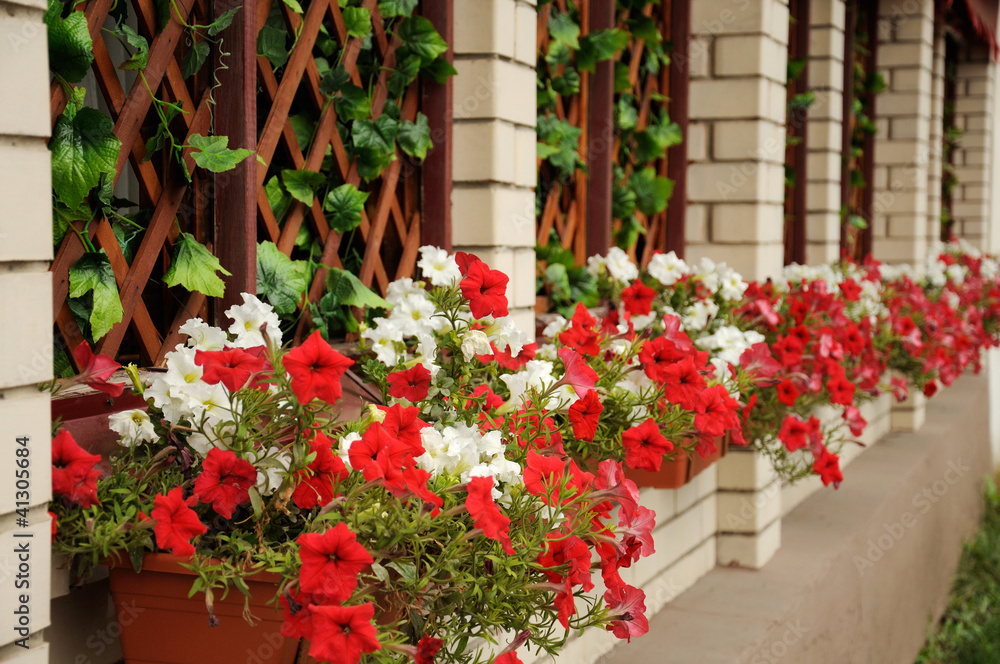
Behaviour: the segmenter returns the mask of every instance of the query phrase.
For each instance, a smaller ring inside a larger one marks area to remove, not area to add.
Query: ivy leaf
[[[365,91],[352,83],[344,85],[334,103],[338,118],[342,121],[353,120],[358,121],[367,120],[371,115],[371,100]]]
[[[342,64],[335,68],[329,69],[321,75],[320,88],[321,93],[327,96],[331,96],[335,93],[343,89],[350,81],[350,75]]]
[[[392,72],[387,80],[387,89],[390,97],[398,97],[402,96],[408,86],[415,80],[421,69],[421,61],[420,57],[414,54],[410,54],[402,56],[397,52],[398,57],[396,67]]]
[[[184,56],[181,64],[182,76],[185,80],[190,77],[200,70],[206,61],[210,53],[210,47],[208,42],[200,41],[193,44],[191,49]]]
[[[276,69],[283,66],[287,63],[289,57],[289,53],[286,43],[287,32],[283,29],[272,26],[269,22],[262,27],[258,35],[257,46],[258,55],[266,57],[273,67]]]
[[[359,191],[353,184],[343,184],[328,193],[323,206],[324,210],[327,214],[327,219],[331,229],[340,234],[350,231],[360,225],[362,212],[369,193]]]
[[[636,199],[636,207],[639,211],[648,216],[662,212],[666,207],[673,190],[674,182],[668,178],[657,176],[654,168],[648,167],[634,174],[629,181],[629,188],[634,192]]]
[[[415,123],[403,120],[400,124],[397,138],[401,149],[407,154],[423,161],[428,151],[433,145],[430,135],[427,115],[418,112]]]
[[[645,163],[657,157],[670,147],[681,143],[683,139],[682,131],[677,123],[653,124],[644,131],[636,133],[635,138],[636,142],[635,159],[636,163]]]
[[[274,243],[268,241],[257,244],[257,294],[265,296],[278,314],[290,314],[295,312],[303,294],[307,288],[307,269],[305,261],[294,261],[280,251]]]
[[[580,26],[568,13],[558,12],[553,12],[550,16],[548,23],[548,28],[550,36],[555,40],[575,50],[580,48],[579,36],[580,34]]]
[[[561,76],[557,76],[551,79],[551,85],[553,90],[557,93],[564,96],[568,96],[576,94],[580,92],[581,79],[580,75],[574,68],[567,66]]]
[[[143,70],[147,66],[149,54],[149,44],[147,40],[128,25],[124,23],[117,27],[116,32],[120,36],[132,47],[137,51],[127,60],[118,66],[120,70]]]
[[[326,178],[323,174],[304,170],[294,170],[286,169],[281,172],[281,179],[289,194],[297,200],[307,205],[311,205],[316,195],[315,191],[326,182]]]
[[[315,131],[316,124],[305,113],[301,113],[289,118],[291,124],[296,137],[297,142],[301,150],[305,151],[310,142]]]
[[[625,219],[629,218],[633,215],[636,208],[636,193],[626,186],[622,186],[620,183],[612,189],[612,218],[617,219]]]
[[[613,57],[615,53],[621,50],[628,44],[629,34],[622,30],[616,28],[612,29],[603,29],[594,31],[580,38],[580,48],[577,53],[577,65],[580,70],[593,72],[596,63]]]
[[[291,204],[292,198],[282,186],[277,176],[273,176],[264,184],[264,189],[270,206],[276,218],[280,221]]]
[[[442,55],[434,60],[430,63],[422,66],[420,72],[428,79],[439,84],[444,84],[448,78],[457,75],[457,71],[454,67],[448,60],[446,56]]]
[[[402,17],[407,18],[411,16],[419,1],[420,0],[380,0],[378,3],[379,14],[384,18]]]
[[[290,9],[297,14],[302,15],[304,11],[300,3],[296,0],[283,0],[284,4]]]
[[[69,104],[54,126],[49,146],[52,153],[52,185],[56,196],[71,209],[77,209],[93,187],[97,186],[103,173],[114,173],[121,144],[113,132],[113,122],[109,117],[95,109],[85,107],[78,110]]]
[[[145,145],[146,154],[142,160],[149,161],[156,152],[163,148],[170,136],[169,125],[177,115],[181,112],[175,104],[162,108],[167,123],[159,122],[153,136],[148,139]],[[178,101],[178,105],[182,102]]]
[[[582,166],[582,160],[578,152],[581,129],[572,125],[568,120],[561,120],[551,115],[539,115],[537,121],[537,133],[540,141],[554,148],[546,157],[552,165],[567,175],[572,175],[580,164]]]
[[[197,291],[209,297],[222,297],[224,293],[224,281],[215,273],[220,271],[223,275],[232,276],[229,272],[222,267],[217,259],[207,248],[188,233],[181,233],[176,245],[172,262],[162,281],[171,287],[180,285],[189,291]]]
[[[370,308],[379,308],[390,309],[391,305],[365,285],[353,274],[346,270],[330,267],[327,277],[327,290],[335,296],[337,301],[344,306]]]
[[[343,10],[343,17],[347,34],[349,36],[363,39],[371,33],[373,28],[369,9],[361,7],[348,7]]]
[[[93,46],[84,12],[70,11],[66,18],[61,17],[65,5],[59,0],[49,0],[47,10],[42,18],[47,27],[48,37],[49,66],[52,71],[71,83],[78,83],[83,79],[94,59]]]
[[[621,95],[614,109],[617,128],[626,131],[632,130],[637,126],[638,120],[638,111],[634,104],[634,98],[631,94]]]
[[[94,296],[89,319],[94,340],[100,339],[117,323],[123,319],[123,310],[113,270],[105,251],[102,249],[98,252],[87,252],[69,270],[70,291],[68,295],[72,298],[79,298],[90,292]]]
[[[235,16],[242,7],[236,7],[227,11],[214,20],[207,28],[207,34],[210,36],[215,36],[230,26]]]
[[[190,146],[194,148],[191,155],[197,166],[215,173],[219,173],[231,170],[254,152],[243,148],[233,150],[228,148],[228,136],[202,136],[198,134],[192,134],[189,139]]]
[[[398,36],[411,52],[417,54],[425,64],[431,63],[448,50],[447,44],[436,30],[433,25],[427,18],[420,16],[412,16],[402,21],[398,29]]]
[[[374,121],[367,120],[355,122],[352,128],[353,145],[357,148],[370,149],[388,153],[395,151],[395,142],[399,129],[399,124],[385,113]]]

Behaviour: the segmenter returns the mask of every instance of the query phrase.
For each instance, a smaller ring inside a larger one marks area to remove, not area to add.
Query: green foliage
[[[427,116],[422,113],[417,113],[416,122],[403,121],[399,123],[397,138],[400,147],[405,153],[422,161],[426,158],[426,154],[433,146]]]
[[[257,244],[257,294],[264,297],[274,308],[279,315],[286,315],[294,313],[308,287],[308,267],[305,261],[291,259],[279,250],[275,244],[269,241]]]
[[[629,187],[635,195],[636,207],[639,211],[648,216],[653,215],[664,210],[672,193],[674,184],[672,180],[658,175],[652,167],[648,167],[634,174],[629,181]]]
[[[324,202],[324,210],[327,214],[327,220],[332,230],[342,234],[352,230],[359,226],[362,219],[361,214],[364,209],[364,204],[368,196],[368,192],[361,192],[353,184],[343,184],[329,192]]]
[[[346,31],[348,36],[362,39],[370,35],[373,29],[371,19],[370,10],[366,8],[356,7],[346,7],[343,11],[343,17]]]
[[[202,136],[198,134],[192,134],[189,139],[190,146],[195,149],[191,152],[192,159],[198,166],[215,173],[219,173],[231,170],[254,152],[245,148],[235,149],[228,149],[228,136]]]
[[[44,15],[43,20],[47,27],[48,41],[49,65],[53,72],[68,83],[78,83],[83,79],[94,59],[93,46],[84,12],[73,11],[72,2],[69,7],[59,0],[49,0],[47,10]]]
[[[221,265],[218,260],[207,248],[188,233],[181,233],[175,246],[172,262],[163,279],[164,283],[169,286],[180,285],[190,291],[198,291],[210,297],[221,297],[224,292],[224,283],[216,272],[231,276]]]
[[[99,182],[102,174],[114,173],[121,143],[113,132],[113,123],[109,117],[95,109],[85,107],[79,108],[71,101],[57,121],[49,145],[52,155],[52,184],[56,199],[71,209],[77,209]]]
[[[113,270],[105,250],[85,253],[69,270],[69,298],[81,298],[89,293],[91,297],[89,304],[89,321],[92,337],[95,341],[103,337],[112,327],[122,319],[124,314]]]
[[[553,308],[569,318],[578,301],[589,307],[598,305],[597,283],[587,271],[585,266],[577,265],[572,251],[562,248],[556,241],[546,246],[536,246],[536,255],[542,270],[537,279],[537,293],[547,295]]]
[[[319,190],[327,181],[323,174],[304,170],[292,170],[286,169],[281,172],[281,179],[288,193],[295,199],[306,205],[311,205]]]

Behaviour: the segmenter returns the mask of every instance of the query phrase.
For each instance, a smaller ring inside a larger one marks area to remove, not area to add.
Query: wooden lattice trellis
[[[355,65],[361,45],[361,39],[348,37],[341,9],[336,1],[314,0],[305,6],[305,13],[301,18],[281,2],[281,10],[288,27],[298,38],[279,76],[265,56],[257,57],[260,88],[258,107],[268,106],[258,141],[258,155],[269,164],[278,149],[283,150],[297,169],[320,171],[328,147],[332,152],[335,173],[342,182],[359,186],[361,181],[356,163],[350,159],[336,125],[336,111],[320,90],[320,76],[312,52],[322,24],[339,42],[343,50],[342,62],[354,85],[365,85]],[[390,281],[412,274],[421,240],[419,172],[397,147],[397,157],[379,177],[369,196],[359,229],[363,245],[363,258],[359,275],[361,281],[384,293]],[[342,236],[330,229],[320,201],[314,199],[310,207],[296,200],[280,227],[262,186],[273,169],[259,168],[257,174],[257,206],[263,234],[285,253],[290,255],[301,225],[306,222],[322,243],[321,265],[341,267]],[[387,96],[387,81],[395,62],[395,53],[400,45],[399,38],[384,31],[375,0],[368,0],[362,4],[372,12],[374,25],[373,44],[381,55],[385,66],[374,86],[372,109],[380,109]],[[296,95],[306,95],[319,119],[307,153],[301,151],[290,117],[290,109]],[[401,119],[412,121],[416,118],[420,93],[419,82],[414,81],[403,94]],[[326,270],[320,267],[309,289],[309,300],[318,301],[324,289]],[[263,0],[257,4],[257,28],[263,28],[275,0]],[[306,329],[307,321],[304,316],[298,328],[299,335]]]
[[[555,170],[538,161],[541,200],[536,239],[538,246],[547,246],[555,234],[562,247],[572,250],[578,263],[583,262],[588,254],[605,252],[612,232],[622,221],[611,221],[610,187],[607,182],[594,183],[594,174],[611,179],[611,168],[595,168],[595,159],[617,162],[625,168],[624,181],[632,175],[628,159],[620,159],[621,135],[614,127],[612,95],[616,95],[611,77],[601,80],[599,68],[596,73],[580,72],[579,94],[556,96],[555,115],[581,129],[578,152],[590,172],[578,170],[570,181],[562,181]],[[632,94],[638,101],[637,131],[646,130],[653,112],[659,109],[679,124],[686,135],[687,120],[688,50],[690,33],[688,0],[664,0],[645,5],[641,13],[653,19],[660,35],[672,44],[673,62],[652,76],[640,70],[646,42],[632,36],[620,53],[621,63],[627,66],[629,88],[616,94]],[[685,175],[687,163],[686,145],[682,143],[662,154],[652,165],[657,175],[674,179],[675,188],[667,210],[648,216],[637,210],[635,217],[644,230],[637,243],[628,250],[644,265],[655,251],[675,250],[682,255],[684,242]],[[546,60],[549,38],[550,8],[567,11],[567,0],[557,0],[539,11],[536,37],[540,67],[545,67],[551,76],[561,75],[564,65],[553,66]],[[578,12],[581,37],[597,27],[594,10],[604,10],[602,0],[580,0],[574,3]],[[618,27],[624,27],[630,18],[630,11],[617,11],[615,17]],[[594,226],[605,227],[605,239],[594,242]],[[608,135],[612,136],[610,150],[606,147]],[[597,97],[607,97],[602,104]],[[588,227],[591,240],[588,247]]]
[[[94,49],[93,74],[122,145],[115,171],[115,184],[129,171],[139,187],[139,206],[153,211],[141,243],[131,262],[126,260],[108,219],[102,216],[85,226],[94,246],[105,250],[115,275],[124,312],[123,318],[98,342],[96,351],[116,356],[131,332],[129,358],[155,364],[180,339],[176,331],[181,321],[204,310],[206,297],[198,293],[172,294],[158,281],[168,265],[171,247],[180,227],[202,240],[210,240],[206,216],[205,181],[196,174],[191,183],[166,159],[146,161],[145,141],[156,131],[157,122],[149,90],[155,91],[160,99],[181,104],[190,112],[179,114],[185,136],[208,133],[210,125],[209,82],[197,74],[185,82],[179,64],[191,45],[184,43],[182,21],[208,23],[211,9],[207,1],[179,2],[162,30],[157,30],[157,10],[153,0],[131,0],[139,30],[150,42],[148,65],[128,89],[124,89],[102,29],[112,6],[111,0],[91,0],[76,7],[85,14]],[[65,234],[51,268],[53,275],[53,313],[61,338],[71,349],[84,339],[68,304],[70,268],[87,250],[73,231]],[[51,117],[53,126],[67,104],[67,96],[61,84],[51,84]],[[189,148],[184,155],[189,171],[195,171]],[[75,222],[77,232],[84,232],[85,223]]]
[[[76,234],[86,232],[96,248],[105,250],[114,273],[125,315],[97,344],[96,350],[126,360],[155,365],[182,339],[177,328],[191,316],[220,319],[223,310],[256,284],[255,250],[258,239],[272,241],[289,255],[299,230],[305,222],[322,245],[321,265],[340,267],[346,242],[330,228],[319,200],[308,206],[296,201],[280,222],[275,216],[263,186],[276,156],[283,166],[321,172],[324,159],[333,159],[333,180],[357,185],[362,181],[338,131],[334,105],[322,92],[313,47],[322,28],[338,42],[344,65],[354,84],[366,87],[373,81],[362,81],[355,65],[363,40],[349,36],[338,0],[305,1],[301,17],[277,1],[294,45],[286,63],[276,69],[266,57],[257,57],[257,38],[276,2],[269,0],[248,5],[222,34],[226,48],[212,46],[211,66],[185,80],[182,61],[193,47],[189,25],[206,25],[237,4],[234,0],[177,0],[163,26],[154,0],[127,0],[135,18],[135,30],[149,41],[148,65],[127,87],[109,49],[111,0],[90,0],[75,7],[85,14],[94,49],[93,77],[122,146],[115,170],[115,184],[124,176],[138,188],[138,208],[152,212],[141,242],[130,261],[124,256],[110,221],[100,216],[88,224],[77,222],[60,243],[52,269],[54,281],[53,311],[61,341],[73,349],[84,337],[68,302],[70,268],[88,250]],[[362,256],[357,271],[361,281],[383,294],[391,280],[412,274],[421,239],[448,246],[450,171],[449,149],[450,117],[441,111],[430,118],[435,145],[425,164],[432,177],[422,178],[420,165],[400,152],[380,176],[363,187],[369,194],[360,227],[350,246]],[[147,160],[146,142],[159,128],[152,96],[186,109],[171,122],[172,133],[186,144],[193,134],[230,136],[230,147],[254,149],[265,167],[250,157],[231,171],[212,176],[196,169],[188,147],[183,158],[193,178],[190,182],[167,155]],[[234,274],[226,280],[226,298],[211,303],[203,294],[163,285],[173,246],[182,230],[218,252],[222,265]],[[370,10],[374,31],[370,38],[383,67],[374,85],[372,109],[382,108],[400,40],[385,30],[375,0],[364,0],[361,6]],[[450,85],[418,81],[408,86],[400,105],[401,119],[413,121],[420,105],[441,110],[450,107]],[[316,130],[306,150],[299,147],[289,113],[305,101],[317,115]],[[450,41],[451,0],[443,0],[423,11]],[[60,83],[51,84],[51,112],[53,125],[65,107],[68,96]],[[320,267],[307,292],[313,303],[323,295],[326,270]],[[421,205],[426,199],[434,224],[421,224]],[[298,338],[308,327],[308,315],[299,319]]]

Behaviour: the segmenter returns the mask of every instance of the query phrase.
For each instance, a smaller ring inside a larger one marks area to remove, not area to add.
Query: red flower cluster
[[[68,431],[62,430],[53,438],[51,446],[52,460],[52,493],[72,504],[76,504],[86,508],[99,503],[97,492],[97,482],[102,474],[97,465],[101,459],[99,455],[90,454],[81,448]]]

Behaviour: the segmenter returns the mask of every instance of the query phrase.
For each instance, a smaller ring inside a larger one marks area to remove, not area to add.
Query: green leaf
[[[866,220],[861,216],[853,214],[849,216],[849,221],[850,225],[856,228],[863,230],[868,228],[868,224]]]
[[[293,199],[282,186],[277,176],[273,176],[264,184],[264,189],[270,206],[276,218],[280,222],[290,206]]]
[[[436,83],[443,84],[451,77],[457,75],[457,71],[454,67],[448,60],[446,55],[442,55],[428,64],[422,66],[420,70],[424,77]]]
[[[263,509],[262,499],[256,487],[249,487],[249,496],[255,519],[260,519]]]
[[[616,52],[621,51],[628,43],[629,37],[628,32],[615,28],[596,30],[586,35],[580,39],[580,48],[577,54],[577,64],[579,69],[585,71],[594,71],[594,67],[597,62],[612,58]]]
[[[392,561],[386,565],[396,570],[406,582],[414,583],[417,577],[415,564],[398,561]]]
[[[545,143],[538,142],[536,145],[536,157],[540,159],[546,159],[559,152],[559,148]]]
[[[329,268],[327,279],[327,290],[334,295],[339,303],[343,306],[391,309],[391,305],[365,285],[351,272],[337,268]]]
[[[634,174],[629,181],[629,187],[636,195],[636,206],[639,211],[648,216],[662,212],[666,207],[673,190],[673,181],[665,177],[657,176],[655,170],[650,166]]]
[[[300,150],[305,151],[309,144],[315,131],[316,125],[306,114],[301,113],[289,118],[291,124],[297,140]]]
[[[301,16],[304,12],[303,8],[300,3],[296,0],[283,0],[284,4],[290,9]]]
[[[235,16],[242,7],[236,7],[227,11],[214,20],[207,28],[207,34],[210,36],[215,36],[230,26]]]
[[[334,68],[328,70],[322,74],[320,82],[320,89],[321,93],[328,97],[339,91],[350,82],[350,75],[342,64]]]
[[[392,72],[387,80],[387,90],[390,97],[398,97],[402,96],[408,86],[415,80],[421,69],[421,61],[420,57],[413,54],[409,54],[397,61],[396,67]],[[400,56],[399,51],[396,56]]]
[[[636,195],[634,191],[627,186],[622,186],[620,183],[612,188],[612,217],[615,219],[626,219],[632,216],[636,208]]]
[[[615,106],[615,116],[617,128],[623,131],[629,131],[635,128],[638,122],[638,111],[634,104],[634,97],[629,94],[621,96]]]
[[[119,69],[126,70],[143,70],[147,66],[149,53],[149,44],[147,40],[126,24],[122,24],[116,28],[117,34],[136,50],[128,60],[119,65]]]
[[[184,56],[181,64],[182,76],[185,80],[200,70],[206,61],[210,53],[210,47],[208,42],[202,41],[194,43],[192,47]]]
[[[378,579],[384,583],[388,584],[390,582],[390,578],[387,570],[381,564],[377,563],[372,563],[371,566],[372,571]]]
[[[651,17],[637,13],[638,15],[628,20],[629,30],[633,36],[651,44],[658,44],[662,41],[662,37],[654,19]]]
[[[636,147],[634,155],[636,163],[643,164],[661,156],[669,147],[680,144],[683,139],[682,131],[676,123],[671,122],[663,124],[653,124],[644,131],[635,133]]]
[[[403,17],[409,18],[418,4],[419,0],[380,0],[378,3],[379,14],[384,18]]]
[[[374,121],[367,120],[355,122],[352,128],[353,145],[357,148],[370,149],[386,153],[395,152],[395,142],[399,127],[398,123],[388,115],[384,114]]]
[[[550,163],[566,175],[572,175],[583,162],[578,152],[581,133],[581,129],[572,125],[568,120],[561,120],[552,115],[540,115],[537,119],[537,133],[540,141],[556,149],[546,157]]]
[[[366,37],[371,33],[373,29],[370,12],[369,8],[357,7],[348,7],[343,10],[343,17],[347,34],[349,36],[362,39]]]
[[[258,55],[266,57],[273,67],[276,69],[285,65],[289,57],[289,53],[286,42],[287,38],[287,32],[282,28],[272,26],[269,22],[263,26],[258,34],[257,47]]]
[[[247,157],[254,153],[250,150],[242,148],[233,150],[228,148],[228,136],[203,136],[199,134],[192,134],[189,139],[190,146],[194,148],[191,155],[196,164],[200,167],[215,173],[219,173],[231,170]]]
[[[415,123],[403,120],[400,124],[397,138],[401,149],[407,154],[423,161],[426,157],[428,150],[433,147],[427,116],[418,112]]]
[[[156,152],[163,148],[171,136],[169,126],[175,117],[181,112],[177,106],[171,105],[163,108],[163,112],[166,120],[166,125],[161,120],[157,125],[157,129],[153,136],[146,141],[145,147],[146,153],[143,160],[148,162]]]
[[[77,110],[70,104],[55,124],[49,146],[52,153],[52,184],[55,195],[71,209],[77,209],[93,187],[97,186],[103,173],[114,174],[121,144],[113,132],[113,122],[109,117],[95,109],[85,107]]]
[[[123,319],[123,310],[113,270],[105,251],[102,249],[98,252],[87,252],[69,269],[70,298],[79,298],[90,292],[94,298],[89,318],[94,341],[105,336],[112,326]]]
[[[548,23],[548,30],[551,38],[575,50],[580,48],[579,38],[580,32],[580,26],[568,13],[558,12],[553,12],[550,16]]]
[[[189,291],[197,291],[209,297],[222,297],[224,293],[224,281],[215,273],[220,271],[223,275],[232,276],[229,272],[222,267],[217,258],[207,248],[188,233],[181,233],[176,245],[172,262],[162,281],[171,287],[180,285]]]
[[[361,214],[364,208],[364,204],[369,196],[369,192],[360,192],[353,184],[344,184],[328,192],[323,206],[330,228],[336,232],[342,234],[354,229],[361,224]]]
[[[49,0],[47,10],[44,15],[43,20],[48,29],[48,60],[50,69],[68,82],[77,83],[83,79],[94,59],[93,46],[84,12],[71,10],[66,18],[60,18],[65,6],[60,0]]]
[[[400,23],[398,30],[398,35],[404,44],[412,52],[418,55],[424,63],[429,64],[445,53],[448,48],[447,44],[438,33],[431,22],[427,18],[420,16],[411,16]]]
[[[281,172],[281,179],[286,189],[293,198],[307,205],[311,205],[316,195],[316,190],[326,182],[326,178],[323,174],[304,170],[292,170],[286,169]]]
[[[544,274],[546,282],[559,291],[564,296],[569,294],[570,289],[570,285],[566,266],[560,263],[555,263],[548,266]]]
[[[551,79],[551,85],[553,90],[560,95],[567,96],[576,94],[580,92],[581,79],[580,75],[574,68],[567,66],[564,70],[562,75]]]
[[[263,242],[257,245],[257,294],[265,296],[278,314],[291,314],[295,312],[303,294],[308,286],[306,261],[294,261],[280,251],[273,242]]]
[[[340,91],[334,103],[338,118],[342,122],[349,120],[366,120],[371,117],[371,100],[365,91],[352,83],[347,83]]]

